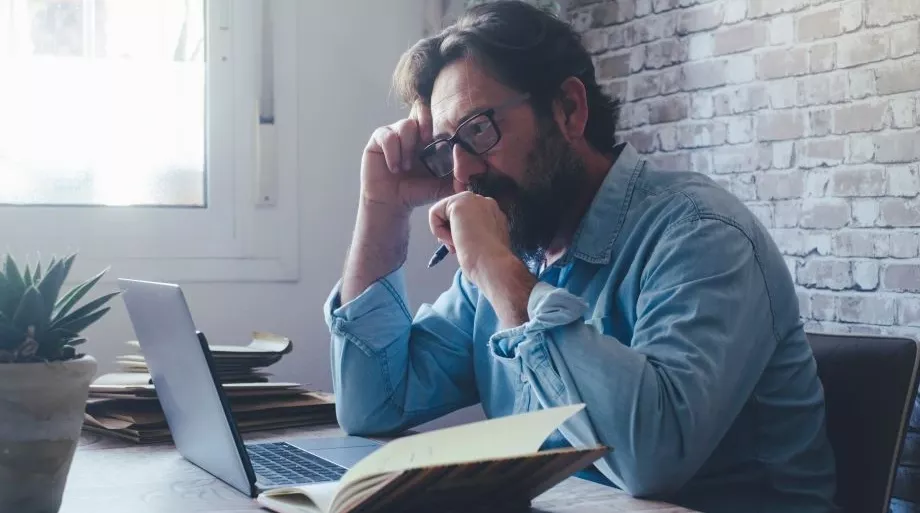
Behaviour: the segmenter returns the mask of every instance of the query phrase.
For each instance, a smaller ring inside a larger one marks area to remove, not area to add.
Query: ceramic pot
[[[0,512],[58,513],[71,464],[80,436],[89,386],[97,371],[97,361],[89,355],[74,360],[46,363],[0,363]]]

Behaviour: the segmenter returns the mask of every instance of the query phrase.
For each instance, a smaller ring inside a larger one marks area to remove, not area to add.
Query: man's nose
[[[454,187],[456,192],[460,192],[465,191],[471,177],[486,172],[486,164],[482,157],[471,154],[458,144],[453,147],[453,161]]]

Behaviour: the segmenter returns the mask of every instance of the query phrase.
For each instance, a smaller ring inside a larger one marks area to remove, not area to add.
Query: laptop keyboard
[[[292,485],[316,482],[336,481],[346,472],[345,468],[325,460],[285,442],[263,443],[246,446],[253,468],[261,484],[269,486]]]

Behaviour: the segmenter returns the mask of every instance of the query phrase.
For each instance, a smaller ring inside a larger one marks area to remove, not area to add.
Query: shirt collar
[[[611,261],[612,248],[626,218],[628,203],[643,165],[635,148],[628,141],[614,146],[614,153],[618,154],[595,196],[588,210],[582,219],[568,252],[557,264],[566,265],[574,257],[590,263],[607,264]]]

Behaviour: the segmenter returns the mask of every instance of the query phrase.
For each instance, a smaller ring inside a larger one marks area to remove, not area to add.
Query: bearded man
[[[826,435],[823,392],[799,314],[796,294],[787,266],[769,234],[745,205],[703,174],[651,168],[628,143],[615,142],[618,104],[599,88],[591,58],[570,25],[523,2],[502,1],[476,6],[439,34],[422,40],[404,54],[395,73],[395,86],[413,110],[408,117],[374,131],[361,161],[360,207],[343,275],[329,296],[324,312],[332,337],[332,368],[339,423],[346,432],[364,435],[394,433],[479,402],[489,418],[580,402],[587,406],[547,440],[546,447],[604,444],[614,449],[593,465],[593,478],[638,496],[653,497],[707,512],[774,511],[831,512],[835,485],[834,457]],[[411,211],[429,204],[430,231],[455,255],[460,267],[449,289],[413,314],[408,310],[404,280]]]

